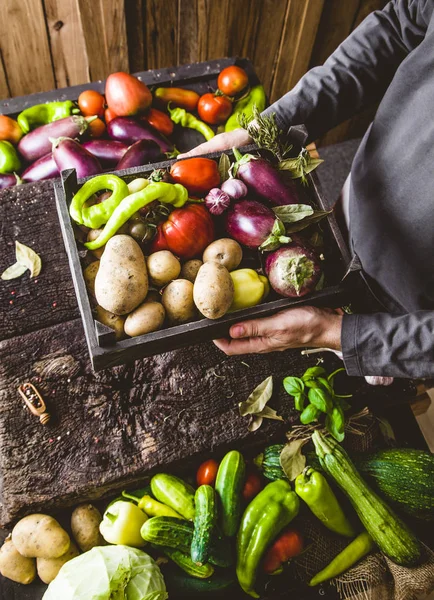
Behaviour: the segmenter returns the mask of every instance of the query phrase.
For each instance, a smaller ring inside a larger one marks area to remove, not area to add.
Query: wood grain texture
[[[146,58],[146,27],[144,17],[145,5],[145,0],[125,0],[125,16],[128,51],[129,71],[133,73],[145,70],[147,61]]]
[[[144,13],[147,66],[148,69],[152,69],[173,66],[180,63],[178,51],[178,0],[149,0],[145,0],[145,15]]]
[[[7,76],[10,94],[14,96],[29,94],[33,92],[49,90],[56,86],[48,41],[42,0],[2,0],[0,26],[0,46],[3,63]]]
[[[10,91],[8,83],[7,78],[6,72],[4,67],[2,55],[1,50],[1,42],[0,45],[0,99],[10,98]]]
[[[89,64],[85,46],[83,42],[83,31],[79,9],[78,0],[44,0],[45,11],[56,83],[56,87],[65,87],[90,81]]]

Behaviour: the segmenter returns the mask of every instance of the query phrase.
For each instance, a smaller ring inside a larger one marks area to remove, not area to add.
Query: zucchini
[[[218,596],[222,592],[231,590],[235,585],[236,579],[234,574],[230,571],[221,571],[215,572],[211,578],[205,579],[200,579],[186,576],[185,574],[174,568],[168,568],[163,570],[164,578],[170,598],[174,597],[190,599],[190,598],[201,597],[205,594],[209,597],[213,598]]]
[[[151,478],[151,487],[152,493],[156,499],[174,510],[186,519],[192,521],[195,515],[194,496],[195,492],[192,487],[181,479],[175,476],[167,474],[157,474]]]
[[[209,485],[202,485],[196,490],[195,497],[195,510],[194,531],[191,546],[191,558],[194,563],[201,565],[207,562],[210,552],[212,537],[217,521],[217,509],[214,488]]]
[[[174,517],[166,517],[153,517],[148,519],[143,525],[141,529],[141,535],[144,540],[155,545],[168,547],[178,549],[183,552],[189,554],[193,535],[193,527],[192,523],[178,519]]]
[[[214,572],[214,568],[208,563],[200,566],[196,564],[191,560],[190,556],[177,549],[163,547],[161,549],[164,553],[167,556],[177,565],[190,576],[202,579],[206,579],[212,576]]]
[[[276,444],[271,446],[266,447],[263,452],[254,459],[254,463],[267,479],[274,481],[280,479],[287,479],[280,464],[280,454],[285,444]]]
[[[242,492],[245,480],[245,462],[241,453],[235,450],[225,455],[220,464],[217,474],[215,488],[217,494],[220,502],[220,507],[221,528],[224,534],[228,537],[232,537],[236,535],[240,521],[242,509]]]
[[[383,553],[396,563],[405,566],[410,566],[418,563],[421,556],[421,547],[419,541],[405,524],[397,517],[393,511],[366,483],[361,476],[345,451],[334,439],[325,437],[320,431],[316,430],[312,436],[316,451],[323,469],[333,478],[350,500],[365,528]]]

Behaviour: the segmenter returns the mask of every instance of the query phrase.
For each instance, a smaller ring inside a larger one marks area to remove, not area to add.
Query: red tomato
[[[98,118],[93,121],[89,123],[89,128],[90,136],[94,138],[98,138],[103,136],[106,130],[106,127],[103,121],[99,118]]]
[[[171,166],[170,174],[175,182],[184,185],[191,194],[204,195],[211,189],[219,186],[220,180],[217,163],[213,160],[205,158],[191,158],[178,161]]]
[[[105,110],[104,117],[106,124],[107,124],[112,120],[118,116],[118,115],[115,114],[114,111],[109,108],[108,108]]]
[[[196,477],[197,484],[198,486],[205,485],[209,485],[214,486],[218,470],[219,464],[216,460],[212,459],[208,459],[199,466]]]
[[[0,115],[0,140],[4,140],[8,141],[13,144],[17,144],[23,136],[23,132],[19,124],[13,119],[5,115]]]
[[[98,91],[94,90],[86,90],[79,95],[78,100],[78,105],[82,114],[86,116],[90,116],[97,115],[101,117],[104,115],[104,111],[105,99]]]
[[[169,215],[168,220],[162,224],[161,230],[169,250],[177,256],[183,259],[189,259],[201,255],[203,251],[214,239],[214,226],[212,218],[209,212],[203,205],[196,204],[192,204],[182,208],[176,209]],[[151,248],[154,252],[154,243]]]
[[[105,91],[108,106],[115,112],[117,116],[130,116],[143,112],[151,105],[152,99],[151,92],[145,84],[135,77],[127,73],[121,72],[111,74],[107,79]]]
[[[217,82],[219,88],[225,95],[232,96],[236,95],[246,88],[249,82],[247,73],[240,67],[234,65],[226,68],[219,74]]]
[[[287,562],[292,558],[300,554],[303,550],[304,545],[302,536],[297,530],[290,528],[286,528],[279,536],[266,552],[263,562],[263,569],[266,573],[270,574],[278,572],[282,569],[282,565]]]
[[[215,125],[224,123],[230,115],[232,111],[232,103],[226,96],[207,93],[200,97],[197,109],[201,119],[207,123]]]
[[[172,134],[174,127],[174,123],[167,114],[154,108],[150,108],[148,112],[144,115],[141,118],[152,126],[165,136],[169,136]]]
[[[169,248],[163,233],[162,228],[162,224],[158,225],[158,226],[150,247],[150,254],[162,250],[168,250]]]
[[[242,493],[243,498],[247,501],[251,500],[260,492],[263,487],[262,479],[258,473],[253,471],[248,474],[244,486]]]

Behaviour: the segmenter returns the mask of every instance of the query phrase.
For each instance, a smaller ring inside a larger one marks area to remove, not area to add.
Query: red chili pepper
[[[244,500],[249,501],[253,499],[261,490],[263,487],[263,482],[261,476],[257,472],[251,471],[253,472],[248,473],[244,486],[242,493]]]
[[[189,111],[195,110],[198,104],[199,98],[199,94],[191,90],[173,87],[160,87],[155,90],[154,95],[157,100],[158,101],[166,105],[170,102],[174,106],[183,108]]]
[[[217,162],[213,160],[205,158],[192,158],[178,161],[171,166],[170,174],[175,182],[184,185],[191,194],[204,195],[211,189],[219,186],[220,182],[220,177]]]
[[[167,114],[154,108],[150,108],[148,112],[141,117],[141,120],[144,120],[161,133],[166,136],[170,136],[173,132],[174,127],[174,123]]]
[[[298,555],[303,551],[304,545],[302,536],[297,530],[290,528],[286,528],[279,536],[265,554],[263,561],[263,570],[269,574],[276,574],[282,571],[284,563],[288,562],[292,558]]]

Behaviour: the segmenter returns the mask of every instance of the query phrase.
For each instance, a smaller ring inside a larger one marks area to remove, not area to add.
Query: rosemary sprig
[[[293,147],[293,146],[284,140],[283,132],[277,127],[275,114],[273,113],[268,117],[262,116],[259,112],[256,106],[253,106],[252,117],[247,117],[243,113],[239,117],[239,124],[243,127],[258,146],[271,152],[280,162],[284,160]]]

